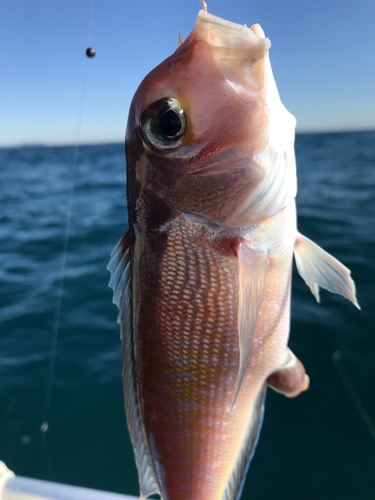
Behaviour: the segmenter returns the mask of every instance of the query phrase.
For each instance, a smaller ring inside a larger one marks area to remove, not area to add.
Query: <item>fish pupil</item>
[[[164,136],[169,137],[174,137],[178,135],[180,131],[182,126],[182,122],[180,117],[174,110],[170,109],[160,117],[157,122],[160,131]]]

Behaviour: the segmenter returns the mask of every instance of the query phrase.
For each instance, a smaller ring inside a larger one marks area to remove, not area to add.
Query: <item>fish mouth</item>
[[[226,51],[226,57],[230,56],[229,52],[233,51],[233,57],[238,59],[238,51],[244,51],[246,54],[246,59],[252,59],[261,56],[267,52],[271,46],[269,39],[265,37],[264,33],[259,25],[254,25],[251,29],[245,25],[237,24],[220,18],[201,10],[198,15],[197,21],[192,33],[209,43],[212,47]]]
[[[199,163],[197,167],[189,172],[192,176],[212,175],[230,173],[241,171],[249,171],[252,167],[256,166],[259,168],[254,159],[254,154],[250,147],[245,146],[241,147],[236,147],[230,148],[222,152],[218,153],[212,157]]]

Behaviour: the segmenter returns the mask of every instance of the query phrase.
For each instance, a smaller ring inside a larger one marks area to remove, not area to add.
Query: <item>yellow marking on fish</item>
[[[181,31],[179,33],[179,44],[181,47],[182,44]]]

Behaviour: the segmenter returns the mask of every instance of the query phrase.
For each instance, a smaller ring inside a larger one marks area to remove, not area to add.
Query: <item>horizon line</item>
[[[63,142],[59,143],[53,142],[49,143],[49,142],[34,141],[30,142],[18,143],[14,142],[5,144],[0,143],[0,149],[19,149],[31,147],[44,147],[48,148],[59,147],[77,147],[93,146],[121,144],[125,144],[125,136],[124,139],[102,140],[103,141],[98,140],[85,142]],[[352,133],[375,132],[375,126],[370,128],[342,129],[325,129],[327,130],[315,129],[297,130],[295,135],[308,135]]]

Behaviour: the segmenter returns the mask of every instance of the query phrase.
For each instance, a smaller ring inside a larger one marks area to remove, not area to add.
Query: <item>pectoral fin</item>
[[[359,309],[361,309],[356,299],[356,293],[355,284],[351,277],[351,272],[335,258],[326,252],[320,247],[304,236],[298,233],[294,249],[294,253],[298,272],[308,286],[315,297],[318,303],[320,302],[319,287],[323,288],[331,292],[341,295],[349,300]]]
[[[239,297],[238,320],[240,358],[239,369],[235,393],[232,404],[234,406],[244,375],[249,358],[255,329],[258,316],[263,300],[268,270],[268,256],[267,252],[254,251],[246,242],[239,244],[238,249],[239,271]]]

